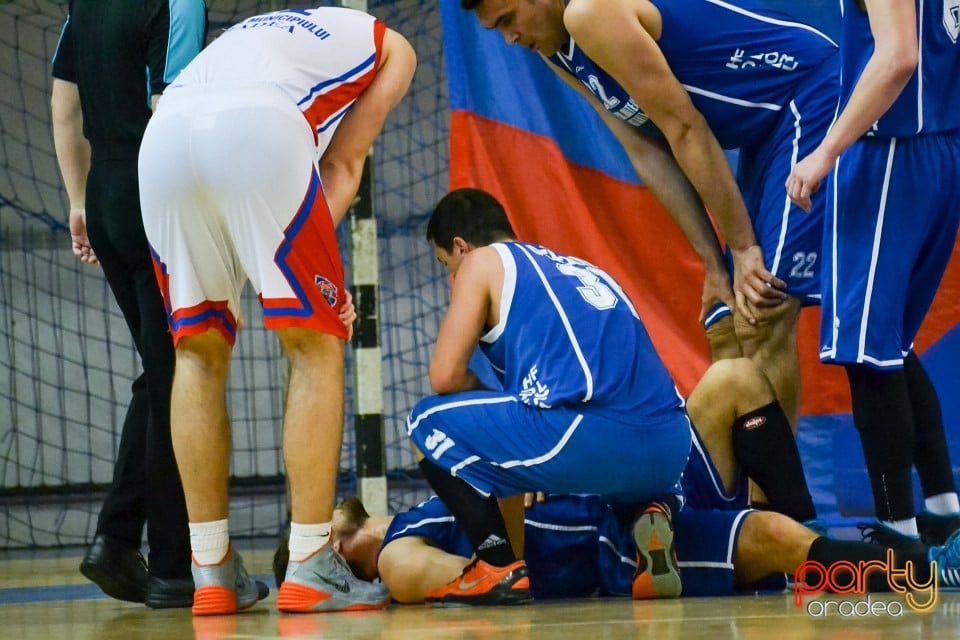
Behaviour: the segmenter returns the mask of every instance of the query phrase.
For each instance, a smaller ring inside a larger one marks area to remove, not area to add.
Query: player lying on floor
[[[785,574],[794,574],[805,562],[816,561],[826,567],[835,562],[887,561],[887,549],[865,542],[837,540],[822,536],[780,513],[749,510],[706,510],[685,508],[674,516],[675,542],[685,596],[709,596],[732,595],[744,589],[783,589]],[[630,596],[639,574],[657,569],[653,566],[639,567],[632,522],[623,520],[596,496],[549,496],[525,513],[525,556],[534,598],[605,596]],[[426,593],[457,578],[470,560],[473,548],[441,501],[436,496],[397,516],[370,517],[357,497],[344,501],[334,513],[334,544],[359,578],[370,580],[380,577],[397,603],[421,603]],[[919,589],[929,592],[933,584],[931,569],[936,566],[939,586],[960,587],[960,536],[955,535],[942,547],[930,547],[928,555],[897,556],[897,564],[912,560],[909,577]],[[890,591],[885,570],[868,573],[868,591]],[[274,573],[282,581],[286,563],[286,549],[283,543],[274,558]],[[796,576],[813,586],[822,579],[816,570],[807,570]]]
[[[707,370],[687,400],[694,445],[681,481],[688,505],[674,516],[674,541],[684,596],[730,595],[739,589],[784,588],[784,574],[793,574],[803,562],[814,561],[828,567],[834,562],[887,561],[887,549],[874,544],[828,539],[781,513],[747,509],[747,477],[740,458],[750,458],[753,475],[766,479],[779,470],[783,480],[798,472],[799,460],[784,468],[782,460],[792,460],[792,456],[761,458],[745,447],[741,430],[753,423],[753,433],[769,427],[769,423],[756,424],[758,416],[775,415],[773,393],[761,371],[747,358],[717,361]],[[630,595],[649,590],[633,588],[657,578],[654,574],[668,570],[669,552],[651,541],[646,549],[637,549],[635,538],[651,540],[650,520],[644,513],[637,521],[593,496],[554,496],[525,511],[524,553],[534,597],[577,597],[598,593],[602,595]],[[361,579],[381,577],[397,602],[422,602],[426,593],[455,579],[470,561],[473,548],[442,502],[437,497],[394,517],[369,517],[359,500],[350,498],[335,510],[335,545]],[[931,561],[936,560],[939,584],[960,587],[960,536],[954,536],[943,546],[896,557],[896,566],[912,561],[911,578],[919,585],[931,585]],[[885,572],[871,573],[867,586],[872,591],[889,591]],[[273,563],[278,580],[282,580],[286,554],[282,544]]]

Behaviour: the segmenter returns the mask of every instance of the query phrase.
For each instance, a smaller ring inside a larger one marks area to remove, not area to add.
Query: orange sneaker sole
[[[314,611],[314,606],[331,598],[330,594],[299,584],[285,581],[281,586],[277,599],[277,609],[282,612],[295,613],[321,612],[325,610]],[[381,602],[373,604],[358,603],[334,609],[328,611],[369,611],[382,609],[390,603],[390,597]]]
[[[330,598],[330,594],[319,591],[293,582],[285,581],[281,586],[277,599],[277,606],[278,610],[286,612],[306,612],[311,610],[313,606]]]
[[[193,615],[216,615],[233,614],[237,612],[236,595],[234,591],[225,587],[217,585],[210,585],[197,589],[194,594],[194,603],[192,609]]]

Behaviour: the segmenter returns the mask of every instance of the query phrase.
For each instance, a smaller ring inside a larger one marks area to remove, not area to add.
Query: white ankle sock
[[[916,520],[915,518],[909,518],[909,519],[893,521],[883,521],[883,523],[892,529],[906,536],[915,537],[919,536]]]
[[[331,522],[316,524],[300,524],[293,522],[291,526],[289,541],[289,561],[294,562],[301,562],[330,542]]]
[[[924,505],[927,511],[933,514],[942,515],[953,515],[960,512],[960,500],[958,500],[958,494],[954,492],[949,492],[932,496],[925,498]]]
[[[195,562],[200,565],[211,565],[218,564],[226,555],[229,549],[229,538],[228,519],[196,523],[190,521],[189,525],[191,548]]]

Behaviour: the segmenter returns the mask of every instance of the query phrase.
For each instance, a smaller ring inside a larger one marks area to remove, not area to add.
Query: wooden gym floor
[[[928,614],[913,613],[898,594],[870,596],[875,615],[851,616],[853,604],[865,601],[863,596],[827,596],[835,607],[822,617],[794,605],[792,593],[634,602],[627,599],[597,599],[539,602],[525,607],[433,609],[422,606],[392,606],[383,612],[283,615],[276,611],[269,550],[242,549],[250,571],[272,586],[270,596],[247,612],[235,616],[193,618],[188,610],[149,611],[145,606],[108,599],[77,571],[82,549],[36,553],[0,554],[0,639],[205,640],[296,638],[358,638],[384,640],[431,640],[445,638],[481,640],[504,637],[512,640],[619,639],[650,637],[662,640],[686,638],[780,640],[806,639],[867,640],[891,638],[960,638],[960,593],[940,593],[937,606]],[[838,612],[836,602],[845,602],[846,615]],[[884,613],[881,608],[903,613],[899,616]],[[819,601],[812,610],[818,614],[822,609]]]

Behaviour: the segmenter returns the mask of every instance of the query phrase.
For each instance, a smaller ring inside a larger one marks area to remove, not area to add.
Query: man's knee
[[[808,528],[781,513],[770,511],[752,511],[744,518],[737,546],[748,549],[762,557],[788,557],[792,555],[805,555],[810,545],[819,536]]]
[[[706,335],[710,349],[711,359],[715,362],[723,359],[738,358],[742,356],[742,349],[736,331],[732,314],[728,315],[710,325],[706,330]]]
[[[751,324],[742,315],[737,314],[734,320],[735,332],[744,350],[744,355],[751,355],[767,347],[776,351],[781,351],[786,342],[795,342],[795,338],[801,305],[799,299],[790,297],[779,305],[772,307],[757,307],[753,309],[756,319],[756,324]]]
[[[176,370],[182,370],[186,367],[199,368],[205,370],[208,375],[222,377],[226,377],[232,352],[232,347],[223,335],[215,329],[211,329],[202,333],[183,337],[178,341],[175,349],[176,357]]]
[[[719,360],[712,364],[704,376],[703,381],[733,397],[758,401],[768,398],[772,401],[773,393],[769,382],[765,374],[753,360],[745,357]]]
[[[789,297],[775,306],[753,306],[752,310],[756,320],[755,324],[749,323],[743,315],[738,313],[734,317],[734,325],[737,335],[750,334],[766,331],[771,331],[779,327],[789,326],[795,323],[799,315],[801,308],[800,300],[795,297]]]
[[[319,363],[339,362],[342,366],[345,351],[345,341],[337,336],[310,329],[296,328],[288,328],[276,331],[282,348],[293,367],[304,366],[313,366]]]

